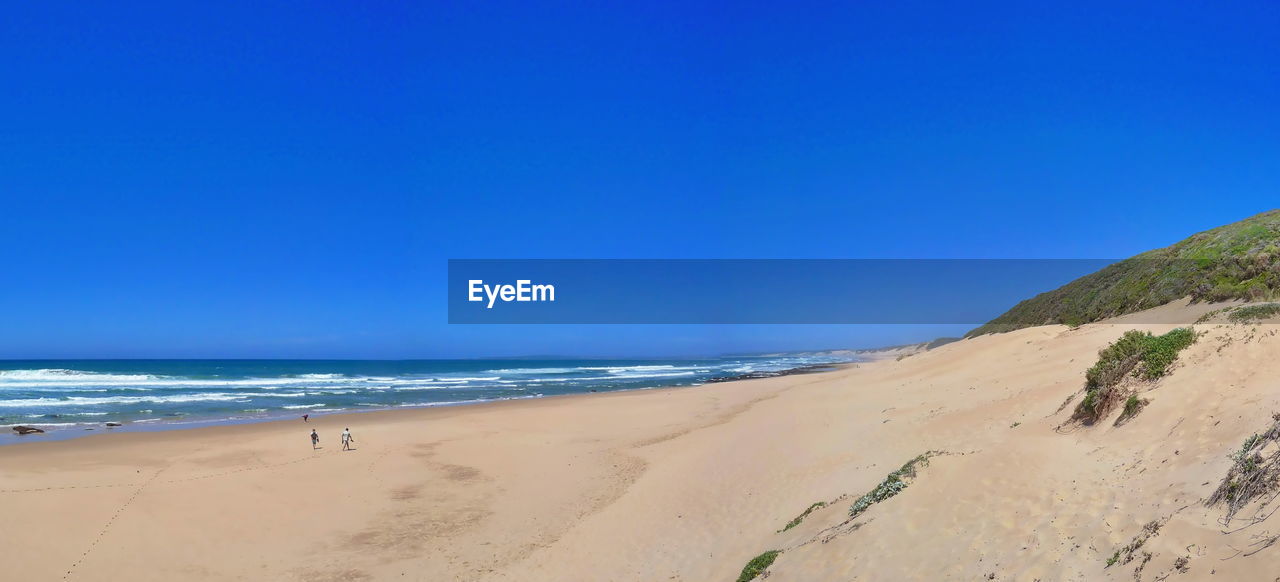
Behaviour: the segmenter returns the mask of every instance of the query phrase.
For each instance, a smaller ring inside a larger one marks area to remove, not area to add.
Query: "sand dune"
[[[966,340],[897,361],[876,362],[829,373],[707,385],[697,388],[588,395],[444,409],[409,410],[159,433],[130,433],[0,447],[0,497],[6,526],[0,529],[0,575],[11,580],[734,580],[748,559],[768,549],[784,550],[768,571],[771,580],[1157,580],[1272,580],[1280,569],[1280,548],[1269,548],[1280,521],[1221,523],[1223,508],[1203,505],[1232,464],[1229,454],[1280,411],[1280,338],[1274,325],[1198,325],[1205,334],[1181,356],[1171,375],[1141,387],[1151,404],[1121,427],[1111,417],[1091,427],[1069,424],[1064,402],[1079,391],[1098,350],[1130,328],[1166,331],[1177,324],[1121,323],[1078,327],[1047,326]],[[848,520],[849,505],[908,459],[938,450],[905,491]],[[1159,525],[1125,563],[1106,561],[1154,521]],[[357,451],[341,452],[335,437],[347,425],[356,433]],[[831,502],[785,532],[782,527],[816,501]],[[1207,307],[1173,305],[1171,323]],[[305,435],[319,428],[324,448],[313,453]]]

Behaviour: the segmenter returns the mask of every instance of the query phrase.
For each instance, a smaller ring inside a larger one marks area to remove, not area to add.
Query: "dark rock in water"
[[[106,421],[105,426],[110,427],[117,427],[122,426],[122,424],[118,422],[107,422]]]
[[[15,426],[11,428],[20,435],[33,434],[44,433],[45,431],[41,429],[35,427],[23,426]]]
[[[727,382],[732,381],[778,377],[799,374],[824,372],[836,370],[840,367],[835,364],[816,364],[784,370],[774,371],[755,371],[731,376],[711,378],[706,381],[708,383]]]

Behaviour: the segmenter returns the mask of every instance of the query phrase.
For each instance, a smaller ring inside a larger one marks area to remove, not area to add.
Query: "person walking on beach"
[[[354,442],[354,440],[350,432],[349,428],[346,428],[341,435],[341,439],[344,451],[347,450],[351,450],[350,444]]]
[[[309,422],[309,414],[305,414],[303,415],[302,416],[303,421],[304,419],[304,422]]]
[[[313,448],[313,450],[317,448],[319,440],[319,436],[315,429],[313,429],[310,435]]]

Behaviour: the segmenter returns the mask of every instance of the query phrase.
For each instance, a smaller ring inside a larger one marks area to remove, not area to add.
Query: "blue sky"
[[[529,3],[445,4],[49,4],[10,5],[1,26],[0,253],[0,357],[436,357],[529,354],[646,355],[876,345],[959,331],[935,326],[448,326],[444,284],[447,258],[1122,258],[1276,206],[1280,172],[1279,9],[1265,3],[1074,3],[1070,6],[896,2],[876,4],[533,5]]]

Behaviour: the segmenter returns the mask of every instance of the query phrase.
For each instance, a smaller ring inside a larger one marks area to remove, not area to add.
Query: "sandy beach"
[[[497,3],[12,3],[6,7],[0,226],[0,582],[1280,582],[1280,86],[1278,2],[1074,3]]]
[[[1047,326],[965,340],[901,359],[862,364],[834,372],[712,384],[698,387],[582,395],[445,408],[403,410],[166,432],[107,434],[72,440],[0,447],[0,499],[7,526],[0,529],[0,576],[28,580],[734,580],[748,560],[766,550],[784,550],[769,570],[770,580],[1137,580],[1174,579],[1269,580],[1280,567],[1280,549],[1270,548],[1275,522],[1220,524],[1224,509],[1203,504],[1233,463],[1229,456],[1248,435],[1265,430],[1280,405],[1276,326],[1201,324],[1202,338],[1182,354],[1171,375],[1142,388],[1151,403],[1129,422],[1081,426],[1065,422],[1098,350],[1130,328],[1163,332],[1176,326],[1144,313],[1140,324],[1121,321],[1077,327]],[[927,451],[937,451],[907,489],[849,520],[849,505],[901,464]],[[1107,561],[1153,521],[1159,524],[1129,560]],[[1211,306],[1168,306],[1171,322]],[[337,436],[347,426],[356,437],[355,451],[342,452]],[[818,501],[827,503],[784,532],[787,522]],[[322,448],[312,451],[306,435],[317,428]]]

